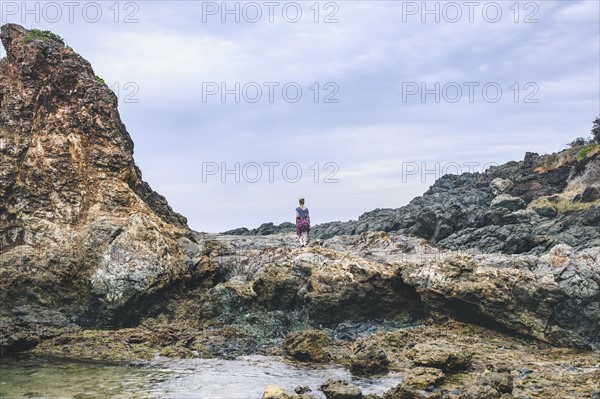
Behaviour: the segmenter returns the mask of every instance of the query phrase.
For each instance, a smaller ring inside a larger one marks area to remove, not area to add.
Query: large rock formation
[[[167,313],[190,319],[201,315],[239,326],[257,336],[276,336],[283,332],[310,327],[335,329],[339,324],[355,322],[394,321],[400,323],[417,322],[432,310],[450,315],[461,320],[499,330],[528,336],[557,345],[584,347],[596,347],[600,336],[600,247],[577,251],[565,245],[557,246],[544,256],[528,255],[483,254],[472,251],[447,251],[436,248],[425,240],[405,235],[380,232],[370,232],[352,236],[341,236],[318,241],[308,248],[296,248],[293,235],[274,235],[242,238],[222,235],[206,236],[202,241],[220,249],[203,259],[203,264],[218,264],[220,279],[214,287],[191,293],[170,302]]]
[[[0,63],[0,312],[3,337],[17,342],[21,339],[14,329],[28,330],[28,324],[45,319],[51,325],[72,322],[87,325],[116,325],[136,321],[136,312],[130,312],[139,299],[150,296],[185,276],[192,261],[179,246],[188,231],[186,219],[172,210],[166,200],[145,183],[133,159],[133,143],[118,115],[116,95],[95,75],[89,63],[53,35],[38,35],[12,23],[2,26],[0,37],[8,55]],[[46,316],[50,308],[53,317]]]
[[[600,209],[597,205],[599,147],[556,160],[529,155],[524,162],[510,163],[479,175],[445,176],[422,197],[397,210],[378,210],[365,214],[357,222],[316,226],[314,234],[326,238],[300,249],[292,234],[274,234],[291,226],[266,224],[256,231],[238,230],[243,234],[270,234],[265,236],[210,235],[189,231],[185,219],[170,208],[165,199],[150,189],[133,160],[133,144],[117,112],[115,95],[94,73],[90,65],[54,35],[9,24],[2,27],[0,36],[8,55],[0,63],[0,353],[28,349],[41,341],[85,327],[134,325],[150,316],[165,321],[229,324],[255,339],[281,337],[294,330],[329,329],[333,340],[344,334],[339,325],[387,323],[397,326],[419,321],[433,310],[485,326],[530,336],[553,344],[595,348],[600,332]],[[489,254],[493,252],[532,252],[527,255]],[[366,360],[384,358],[375,351]],[[444,251],[431,242],[451,249]],[[399,231],[392,234],[372,230]]]
[[[356,221],[323,223],[311,229],[311,237],[323,239],[341,235],[352,235],[370,231],[398,232],[415,235],[426,239],[440,247],[451,249],[464,249],[475,248],[483,252],[521,253],[542,254],[554,246],[563,243],[578,249],[600,246],[600,200],[597,194],[600,187],[600,145],[568,149],[560,153],[544,156],[528,153],[523,161],[509,163],[491,168],[483,173],[465,173],[461,175],[446,175],[437,180],[423,196],[415,198],[406,206],[395,209],[377,209],[363,214]],[[276,226],[265,224],[257,229],[236,229],[224,233],[239,235],[260,235],[293,231],[289,223]]]
[[[600,145],[588,152],[577,148],[546,156],[528,153],[522,162],[512,162],[492,168],[482,173],[455,175],[447,175],[437,180],[423,196],[415,198],[406,206],[396,209],[381,209],[365,213],[356,221],[344,223],[333,223],[316,226],[313,232],[315,237],[330,237],[340,234],[357,234],[367,231],[394,231],[417,235],[441,247],[452,249],[463,249],[474,248],[482,252],[523,253],[541,254],[558,244],[566,244],[578,249],[600,246],[600,200],[594,200],[583,204],[579,197],[587,188],[600,186]]]

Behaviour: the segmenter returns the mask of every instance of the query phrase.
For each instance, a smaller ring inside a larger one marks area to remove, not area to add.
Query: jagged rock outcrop
[[[281,233],[285,233],[295,231],[295,224],[288,222],[284,222],[278,225],[275,225],[271,222],[262,224],[257,228],[253,229],[249,229],[244,227],[231,230],[223,232],[222,234],[229,235],[240,235],[245,236],[264,235],[268,235]]]
[[[369,375],[384,374],[388,372],[389,360],[387,354],[383,349],[376,344],[362,341],[358,341],[355,345],[350,361],[350,370],[352,374],[365,376]]]
[[[420,366],[438,368],[446,372],[454,372],[462,370],[466,368],[470,365],[472,356],[471,354],[463,352],[452,347],[442,347],[438,345],[430,344],[416,344],[410,356],[415,365]]]
[[[557,246],[544,256],[526,255],[487,254],[464,251],[447,251],[434,247],[425,240],[403,235],[378,232],[352,236],[341,236],[315,242],[307,248],[298,248],[292,235],[274,235],[245,238],[217,235],[206,237],[204,242],[220,248],[215,258],[202,260],[207,263],[216,263],[222,280],[213,287],[203,290],[192,304],[185,298],[172,300],[167,312],[194,317],[199,314],[241,326],[258,336],[271,335],[297,329],[335,327],[340,323],[388,320],[402,323],[418,321],[432,310],[487,327],[529,336],[558,345],[585,347],[595,347],[600,337],[600,247],[577,251],[565,245]]]
[[[543,157],[529,152],[522,162],[512,162],[491,168],[482,173],[443,176],[422,196],[414,199],[406,206],[396,209],[381,209],[365,213],[356,221],[344,223],[332,223],[315,226],[311,233],[316,237],[326,238],[341,234],[357,234],[367,231],[392,231],[412,234],[426,239],[440,247],[452,249],[463,249],[474,248],[482,252],[521,253],[542,254],[554,246],[563,243],[578,249],[600,246],[600,201],[589,201],[585,207],[577,206],[579,195],[600,185],[600,145],[582,157],[575,148]],[[542,207],[551,208],[539,213],[534,211]],[[585,198],[594,199],[593,195],[587,194]]]
[[[577,148],[545,156],[528,153],[523,161],[513,162],[490,168],[482,173],[443,176],[435,182],[423,196],[415,198],[406,206],[395,209],[377,209],[363,214],[355,221],[326,223],[314,226],[311,230],[311,237],[324,239],[342,235],[352,235],[370,231],[396,232],[415,235],[426,239],[440,247],[459,250],[473,248],[483,252],[520,253],[542,254],[554,246],[563,243],[578,249],[600,246],[600,200],[598,194],[600,187],[600,144],[589,151]],[[255,230],[241,229],[229,231],[228,234],[260,235],[269,230],[262,227]],[[278,232],[293,231],[287,225]]]
[[[243,239],[233,236],[215,235],[204,239],[203,244],[221,248],[202,262],[215,264],[222,281],[207,290],[202,287],[200,297],[191,305],[186,298],[181,298],[182,308],[178,307],[178,301],[173,301],[171,312],[194,317],[199,314],[205,317],[215,317],[226,323],[241,324],[250,328],[258,335],[276,336],[289,330],[298,329],[311,325],[329,327],[348,321],[366,321],[380,319],[411,321],[417,320],[424,316],[424,307],[415,289],[404,284],[394,269],[386,265],[318,246],[302,252],[293,237],[285,235],[260,236]]]
[[[330,379],[321,385],[320,389],[325,395],[327,399],[362,399],[363,395],[359,387],[347,381],[341,380],[336,380]]]
[[[287,336],[283,344],[283,349],[290,357],[300,361],[325,362],[330,360],[330,355],[327,350],[327,346],[329,342],[329,337],[325,332],[318,330],[309,330],[305,331],[293,332]]]
[[[134,322],[137,317],[132,309],[140,299],[153,295],[173,282],[184,278],[192,261],[179,243],[188,233],[186,219],[172,210],[165,199],[150,188],[142,179],[140,170],[133,161],[133,143],[118,115],[116,95],[95,75],[90,63],[54,37],[32,38],[30,32],[18,25],[7,24],[2,27],[0,36],[7,55],[0,64],[0,317],[15,329],[2,328],[0,339],[7,347],[20,339],[17,331],[30,329],[43,314],[40,309],[52,309],[64,316],[62,321],[87,325],[115,325]]]
[[[0,353],[29,349],[39,342],[79,328],[132,325],[152,315],[162,320],[229,324],[255,339],[281,337],[295,330],[332,329],[343,323],[393,322],[399,325],[420,321],[433,310],[485,326],[530,336],[553,344],[596,348],[600,332],[600,208],[597,203],[599,153],[592,149],[584,156],[569,156],[555,161],[529,154],[523,162],[510,163],[481,174],[443,177],[425,194],[399,210],[375,210],[350,223],[334,223],[314,227],[314,236],[321,237],[306,248],[298,248],[289,224],[261,226],[257,231],[239,230],[248,237],[205,234],[189,231],[185,220],[143,181],[133,159],[133,144],[117,112],[115,95],[97,78],[88,62],[51,36],[28,40],[29,32],[16,24],[3,25],[0,35],[8,56],[0,62]],[[309,354],[292,338],[306,335],[290,335],[289,347],[291,356]],[[363,360],[385,363],[386,354],[375,350]],[[494,252],[527,253],[527,255],[505,255]]]

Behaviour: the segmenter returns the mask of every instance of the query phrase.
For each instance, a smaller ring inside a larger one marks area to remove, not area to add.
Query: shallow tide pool
[[[361,387],[364,394],[384,392],[400,382],[400,376],[391,374],[379,379],[353,378],[347,370],[337,366],[308,366],[296,363],[288,363],[277,357],[251,356],[241,357],[235,360],[209,359],[186,359],[182,360],[162,359],[142,363],[126,364],[80,361],[45,358],[27,356],[0,360],[0,398],[146,398],[165,398],[240,399],[261,398],[266,385],[277,384],[291,393],[296,386],[309,386],[316,397],[325,398],[317,388],[328,379],[346,379]]]

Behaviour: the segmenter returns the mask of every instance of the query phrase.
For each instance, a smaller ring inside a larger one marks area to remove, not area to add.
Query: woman
[[[305,201],[304,198],[299,198],[299,204],[300,206],[296,208],[296,233],[300,243],[302,247],[308,244],[308,237],[310,229],[310,221],[309,210],[304,205]]]

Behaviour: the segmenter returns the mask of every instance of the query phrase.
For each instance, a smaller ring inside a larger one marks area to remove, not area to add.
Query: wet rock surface
[[[299,248],[290,224],[266,224],[255,230],[240,229],[225,236],[189,231],[185,218],[173,211],[165,200],[145,183],[133,159],[133,144],[117,112],[115,94],[97,78],[87,60],[53,39],[25,41],[27,29],[9,24],[2,27],[0,37],[8,55],[0,63],[0,355],[22,351],[62,357],[127,361],[165,356],[174,358],[215,357],[230,358],[245,354],[283,355],[306,362],[335,362],[361,375],[401,372],[406,378],[385,398],[589,398],[597,394],[600,377],[597,347],[600,331],[600,208],[597,196],[599,152],[594,149],[581,158],[574,151],[546,156],[527,154],[524,160],[494,167],[484,173],[442,177],[422,196],[400,209],[380,209],[364,214],[357,221],[314,226],[311,246]],[[332,397],[361,397],[358,387],[330,380],[322,390]],[[264,392],[272,397],[310,398],[311,392],[285,392],[273,386]]]
[[[514,337],[485,328],[442,318],[435,317],[426,319],[418,326],[371,333],[359,340],[367,340],[380,346],[388,355],[390,373],[401,373],[397,381],[404,391],[411,392],[417,397],[430,397],[434,395],[450,399],[456,399],[473,386],[481,386],[482,375],[492,372],[511,374],[514,386],[512,395],[516,398],[529,397],[533,399],[561,398],[568,399],[589,399],[599,387],[597,383],[600,379],[599,353],[556,347],[528,339]],[[223,325],[196,325],[155,320],[146,322],[139,327],[114,331],[83,330],[66,333],[43,341],[33,349],[33,353],[41,355],[52,355],[82,359],[105,359],[122,360],[151,359],[158,355],[176,358],[213,357],[230,358],[246,354],[285,355],[281,338],[266,342],[259,342],[246,331]],[[432,388],[414,387],[407,383],[411,375],[421,374],[409,356],[417,344],[451,346],[463,352],[473,353],[469,369],[452,373]],[[350,368],[351,358],[356,341],[332,339],[327,349],[331,356],[331,362]]]
[[[362,392],[359,387],[347,381],[339,380],[328,380],[322,385],[320,389],[325,395],[327,399],[362,399],[363,397]]]
[[[295,392],[293,393],[287,392],[282,388],[276,385],[270,385],[266,387],[262,397],[262,399],[314,399],[315,397],[308,392],[303,391],[301,392]]]

